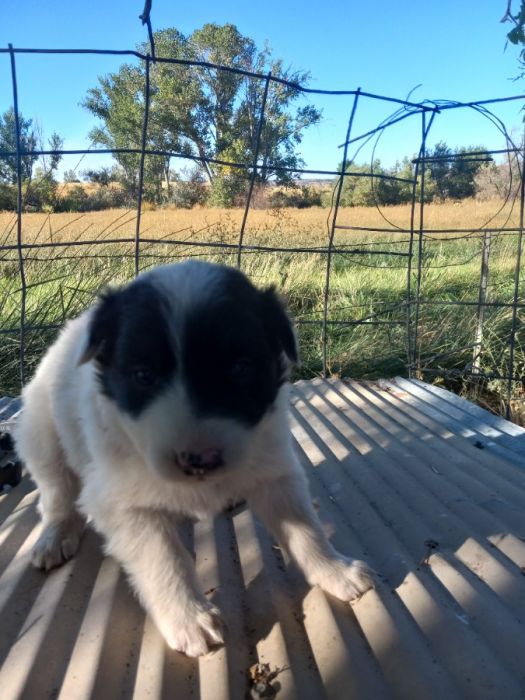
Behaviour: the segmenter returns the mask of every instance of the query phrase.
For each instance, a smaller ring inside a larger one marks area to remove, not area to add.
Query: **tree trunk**
[[[165,164],[164,172],[166,185],[166,195],[169,202],[171,199],[171,188],[170,173],[169,169],[170,161],[168,158]]]
[[[201,144],[197,143],[196,145],[197,147],[202,166],[204,167],[205,171],[211,185],[213,183],[214,177],[212,172],[210,169],[208,164],[205,159],[206,157],[204,149]]]

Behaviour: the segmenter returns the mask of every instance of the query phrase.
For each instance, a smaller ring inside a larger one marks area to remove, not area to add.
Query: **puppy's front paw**
[[[74,515],[64,521],[56,523],[50,523],[44,527],[43,531],[33,548],[31,556],[32,563],[36,568],[43,569],[47,571],[64,563],[74,556],[78,549],[84,525],[84,520],[79,515]]]
[[[172,622],[169,626],[163,622],[159,627],[169,647],[193,658],[207,654],[213,647],[224,643],[224,632],[225,626],[220,615],[220,611],[215,607],[204,603],[197,603],[181,617],[180,621]]]
[[[339,559],[331,560],[321,567],[316,576],[314,582],[324,590],[340,600],[347,602],[355,600],[368,590],[374,585],[372,569],[363,561],[342,557]]]

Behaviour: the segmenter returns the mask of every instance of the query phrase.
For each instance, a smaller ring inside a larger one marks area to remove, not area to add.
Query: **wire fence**
[[[418,102],[369,93],[362,90],[324,90],[303,86],[272,75],[217,64],[157,56],[149,13],[152,4],[148,2],[141,18],[148,28],[149,52],[82,49],[41,49],[10,47],[0,49],[9,58],[16,131],[16,150],[0,151],[0,159],[15,159],[17,170],[17,214],[0,243],[0,262],[6,266],[16,264],[19,285],[17,289],[18,320],[6,313],[7,301],[0,298],[0,338],[10,338],[9,352],[15,353],[20,386],[28,378],[28,337],[44,338],[41,344],[31,339],[31,354],[40,355],[45,346],[46,332],[55,331],[76,308],[65,296],[64,290],[73,284],[77,298],[82,296],[82,280],[75,277],[75,268],[69,268],[67,279],[58,274],[62,308],[61,322],[48,322],[45,297],[28,313],[28,302],[33,286],[53,282],[57,263],[75,262],[85,255],[102,260],[131,260],[135,275],[148,264],[195,255],[228,254],[228,260],[242,269],[248,256],[304,254],[316,256],[324,269],[321,307],[314,313],[296,314],[300,329],[315,328],[320,370],[326,377],[334,369],[330,348],[339,338],[348,343],[351,356],[352,336],[344,334],[358,327],[379,327],[403,336],[405,372],[410,376],[468,378],[474,381],[498,381],[505,385],[507,414],[517,386],[521,387],[525,366],[521,342],[523,299],[521,273],[525,194],[522,137],[516,142],[492,108],[499,103],[524,100],[524,95],[471,102],[428,101]],[[135,148],[23,149],[19,119],[17,58],[23,54],[90,55],[133,57],[145,65],[144,103],[140,146]],[[149,148],[148,134],[151,102],[150,68],[158,62],[190,70],[206,69],[240,75],[263,86],[252,159],[246,163],[180,152]],[[138,155],[138,193],[135,212],[126,211],[94,236],[89,235],[90,224],[73,240],[62,240],[56,235],[49,240],[38,240],[45,223],[35,240],[24,239],[23,157],[78,155]],[[443,156],[443,160],[485,161],[494,155],[512,164],[517,175],[506,191],[498,216],[507,207],[503,221],[495,215],[481,225],[443,228],[427,224],[427,168],[439,158],[428,156],[429,135],[441,115],[451,110],[469,110],[489,119],[504,141],[505,147]],[[207,165],[244,170],[247,174],[247,190],[237,241],[199,239],[193,230],[191,236],[173,235],[163,238],[146,235],[143,224],[143,199],[146,158],[165,156]],[[269,91],[279,84],[304,95],[352,98],[345,135],[333,162],[343,162],[344,168],[305,169],[277,166],[261,158],[261,142]],[[332,177],[335,183],[324,245],[295,245],[280,237],[277,242],[254,243],[246,240],[258,176],[266,170],[289,172],[296,178],[303,176]],[[411,188],[409,226],[398,226],[379,205],[375,206],[382,225],[370,226],[352,222],[351,209],[341,220],[343,190],[346,178],[367,178],[373,191],[380,180],[401,181]],[[404,120],[411,120],[420,134],[418,154],[413,160],[414,176],[408,179],[373,171],[374,149],[369,173],[352,168],[362,148]],[[334,302],[334,272],[368,266],[380,269],[399,269],[405,280],[403,298],[378,300],[360,312],[359,304]],[[466,258],[455,263],[445,260],[443,266],[472,264],[473,259],[479,260],[479,273],[467,283],[471,298],[450,295],[445,288],[441,298],[426,296],[429,246],[478,241]],[[439,308],[472,310],[469,342],[425,353],[426,335],[439,333]],[[394,109],[382,122],[362,132],[356,129],[356,116],[364,104],[377,101]],[[508,237],[506,250],[507,283],[490,284],[491,261],[496,243]],[[498,352],[487,358],[487,317],[497,309],[504,313]],[[25,271],[38,261],[47,261],[45,278],[30,282]],[[120,228],[134,223],[134,235],[115,235]],[[430,306],[436,314],[431,330],[424,318]],[[493,298],[499,286],[510,292],[509,298]],[[358,234],[378,237],[376,241],[351,239]],[[91,300],[90,290],[86,290],[85,305]],[[379,255],[380,265],[371,262]]]

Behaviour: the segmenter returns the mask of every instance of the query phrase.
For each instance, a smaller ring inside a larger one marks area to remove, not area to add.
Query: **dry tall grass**
[[[407,371],[407,258],[388,253],[407,253],[409,234],[380,232],[391,224],[402,229],[410,229],[411,209],[408,205],[378,209],[361,207],[340,209],[338,224],[366,228],[372,231],[336,230],[335,245],[341,250],[347,245],[361,252],[339,252],[333,259],[329,313],[330,320],[368,320],[363,324],[330,327],[328,342],[329,370],[355,376],[385,376]],[[418,319],[418,358],[423,368],[438,373],[453,369],[461,372],[471,364],[475,334],[482,240],[477,230],[488,225],[494,230],[518,225],[518,210],[513,204],[496,201],[426,204],[424,211],[425,238],[422,259],[421,295],[423,300]],[[134,268],[135,211],[110,210],[86,213],[23,213],[22,230],[24,243],[95,242],[87,245],[24,250],[27,291],[26,322],[33,326],[62,323],[90,303],[101,286],[131,278]],[[147,210],[142,212],[140,259],[141,267],[197,255],[233,264],[244,210],[199,208],[191,210],[171,209]],[[319,374],[322,354],[321,333],[326,257],[323,253],[265,252],[244,252],[242,267],[259,285],[274,284],[288,296],[293,314],[301,324],[302,376]],[[330,221],[328,208],[250,210],[244,244],[273,247],[326,247]],[[0,212],[0,329],[18,329],[20,320],[21,287],[17,250],[5,248],[16,244],[16,215]],[[509,307],[489,308],[486,313],[482,363],[483,370],[507,373],[512,312]],[[489,301],[512,301],[517,240],[516,234],[495,235],[492,240],[488,294]],[[0,394],[18,390],[18,334],[0,335]],[[52,336],[36,330],[25,335],[28,376]],[[514,370],[525,375],[525,339],[520,308]],[[471,233],[465,238],[453,233],[430,233],[434,230],[465,229]],[[491,391],[502,392],[506,384],[492,382]],[[197,247],[198,242],[218,244],[209,248]],[[130,239],[130,243],[109,243],[116,239]],[[454,303],[468,301],[473,305],[457,307]],[[233,246],[228,251],[218,247],[225,243]],[[412,291],[416,282],[413,265]],[[516,383],[515,396],[522,390]],[[420,221],[416,210],[416,229]]]
[[[23,213],[23,238],[25,243],[90,239],[100,237],[134,237],[135,231],[136,211],[132,210],[111,209],[97,212],[77,213]],[[141,235],[147,238],[164,238],[183,239],[199,236],[199,240],[223,240],[236,243],[243,215],[243,209],[196,208],[190,210],[168,208],[142,211]],[[287,245],[293,242],[326,245],[329,228],[329,209],[315,207],[307,209],[271,209],[250,211],[246,231],[246,241],[257,239],[271,240],[277,245]],[[467,200],[460,203],[427,204],[424,209],[424,225],[426,229],[449,229],[466,228],[474,231],[488,224],[495,229],[518,225],[519,217],[518,208],[510,203],[504,204],[499,200],[480,202]],[[340,208],[337,224],[357,227],[384,228],[392,225],[405,229],[410,227],[411,208],[407,204],[376,209],[371,207]],[[0,242],[13,244],[16,240],[16,215],[0,211]],[[356,238],[367,239],[367,234],[339,230],[335,242]],[[416,226],[420,223],[416,214]]]
[[[106,238],[127,238],[135,236],[136,210],[111,209],[97,212],[77,213],[29,213],[23,215],[23,238],[26,243],[53,241],[63,241],[98,238],[101,234]],[[197,208],[191,210],[166,208],[142,211],[141,233],[142,237],[161,239],[170,238],[184,240],[189,237],[209,241],[236,242],[244,212],[240,209]],[[283,238],[303,241],[312,239],[316,244],[322,244],[326,239],[328,209],[315,208],[307,210],[284,209],[278,210],[253,210],[249,215],[247,230],[249,236],[273,237],[276,244],[284,244]],[[12,213],[0,213],[0,230],[6,243],[14,243],[16,239],[16,218]]]

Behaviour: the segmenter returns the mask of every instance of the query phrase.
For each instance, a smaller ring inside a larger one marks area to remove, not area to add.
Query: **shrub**
[[[91,192],[87,192],[80,184],[71,188],[58,199],[56,206],[56,211],[78,212],[97,211],[107,209],[129,206],[130,202],[128,195],[119,187],[100,187]]]
[[[179,208],[190,209],[197,205],[201,205],[206,202],[207,194],[205,183],[200,180],[193,179],[191,180],[179,180],[174,183],[172,187],[170,202],[174,206]]]
[[[48,173],[35,178],[24,187],[24,208],[33,211],[51,211],[55,208],[57,193],[57,183]]]
[[[89,197],[85,189],[80,185],[76,185],[68,190],[60,199],[57,208],[60,211],[76,212],[74,211],[83,212],[88,211],[88,205]]]
[[[212,207],[229,208],[237,206],[242,206],[245,202],[247,182],[244,178],[244,173],[240,172],[233,172],[215,178],[208,191],[207,204]]]
[[[15,186],[3,183],[0,183],[0,210],[16,211],[17,203],[17,190]]]
[[[293,207],[301,209],[316,206],[322,206],[322,191],[312,186],[302,185],[301,186],[290,188],[286,190],[280,189],[273,192],[269,198],[269,203],[272,208],[278,208]]]

